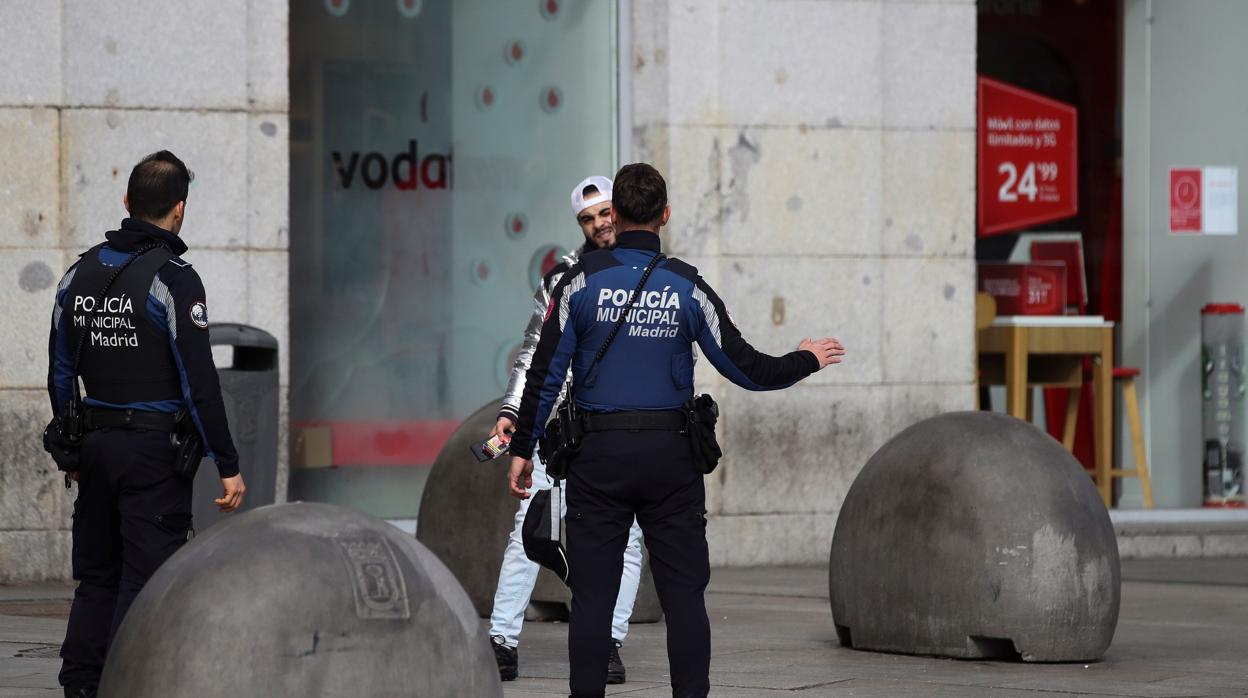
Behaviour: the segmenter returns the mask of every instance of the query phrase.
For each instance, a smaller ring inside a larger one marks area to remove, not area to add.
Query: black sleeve
[[[167,324],[172,331],[171,346],[181,379],[183,398],[204,441],[206,454],[215,461],[221,477],[231,477],[239,473],[238,455],[232,440],[226,417],[217,371],[213,361],[207,326],[207,308],[204,288],[197,272],[190,266],[179,267],[175,264],[167,264],[161,269],[160,278],[168,287],[172,301],[166,312],[173,314],[174,321]]]

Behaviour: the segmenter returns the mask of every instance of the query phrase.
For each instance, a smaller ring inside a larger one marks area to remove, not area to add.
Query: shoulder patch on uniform
[[[189,315],[193,324],[201,329],[207,329],[208,325],[208,319],[205,302],[201,301],[196,301],[189,307]]]
[[[693,281],[699,276],[698,270],[692,265],[684,261],[677,258],[669,257],[661,267],[688,280]]]
[[[604,269],[616,266],[620,266],[620,263],[613,254],[611,249],[598,249],[587,252],[581,256],[578,264],[587,276],[593,274],[600,272]]]
[[[182,268],[191,267],[191,263],[185,261],[179,257],[170,257],[169,263]]]

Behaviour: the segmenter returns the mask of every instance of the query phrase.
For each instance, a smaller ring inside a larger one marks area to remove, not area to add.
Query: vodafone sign
[[[980,77],[978,81],[978,188],[978,233],[980,237],[1002,234],[1045,222],[1071,217],[1078,212],[1077,151],[1077,111],[1074,107],[998,81]]]

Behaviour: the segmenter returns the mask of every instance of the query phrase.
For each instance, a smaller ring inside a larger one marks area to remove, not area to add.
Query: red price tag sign
[[[1074,107],[1004,83],[981,77],[978,81],[978,229],[980,237],[1003,234],[1041,223],[1070,217],[1078,212],[1077,163],[1077,111]]]

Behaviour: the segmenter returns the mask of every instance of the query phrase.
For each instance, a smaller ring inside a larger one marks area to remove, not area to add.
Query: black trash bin
[[[279,411],[278,342],[274,336],[258,328],[234,323],[215,323],[209,326],[210,342],[214,347],[223,346],[232,347],[232,360],[217,366],[228,423],[240,460],[240,469],[247,487],[241,511],[274,503],[277,468],[278,421]],[[215,462],[205,457],[196,476],[193,497],[194,528],[200,532],[231,514],[222,514],[212,500],[221,496],[222,488]],[[221,352],[213,351],[220,362]]]

